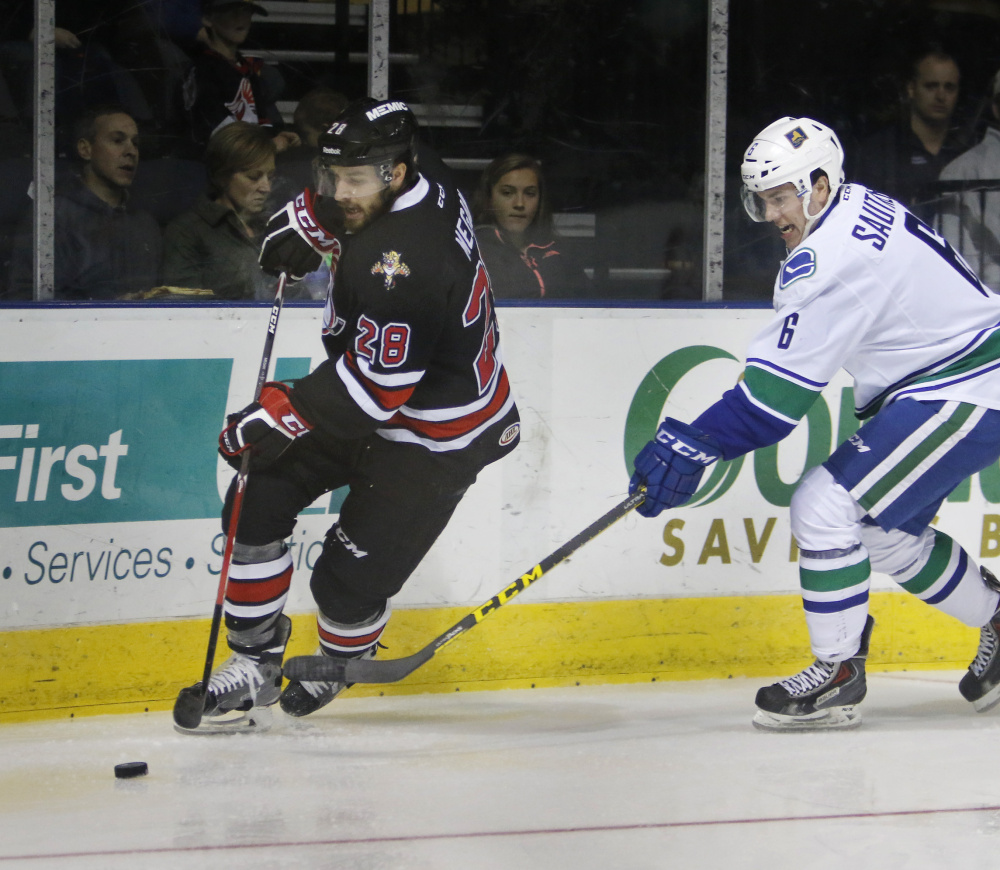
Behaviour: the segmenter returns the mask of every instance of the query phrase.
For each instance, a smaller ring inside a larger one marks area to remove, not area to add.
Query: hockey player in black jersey
[[[346,687],[342,683],[292,682],[281,692],[281,663],[291,624],[282,611],[292,576],[292,560],[285,541],[292,533],[298,513],[324,492],[347,485],[350,489],[311,575],[321,653],[337,657],[373,656],[390,615],[390,603],[447,524],[455,508],[482,468],[512,451],[519,439],[519,418],[499,352],[499,335],[488,276],[481,260],[468,207],[458,191],[419,174],[414,149],[416,119],[404,103],[363,100],[349,106],[321,139],[316,191],[307,190],[272,217],[259,259],[266,270],[294,279],[316,269],[323,255],[330,257],[332,278],[321,331],[329,358],[292,387],[269,382],[257,402],[234,415],[220,437],[220,452],[234,464],[249,449],[250,469],[234,547],[224,610],[231,658],[212,674],[206,693],[205,721],[209,727],[238,729],[250,710],[279,703],[284,712],[299,717],[321,708]],[[224,513],[226,526],[234,493],[231,486]]]

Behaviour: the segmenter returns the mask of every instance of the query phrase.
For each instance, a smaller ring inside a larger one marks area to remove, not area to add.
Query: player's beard
[[[344,226],[348,233],[356,233],[368,226],[389,211],[396,196],[388,186],[378,193],[376,199],[369,203],[355,205],[362,210],[362,214],[349,216],[341,207],[344,217]]]

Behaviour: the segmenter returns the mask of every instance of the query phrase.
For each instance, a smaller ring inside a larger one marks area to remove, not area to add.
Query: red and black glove
[[[250,470],[261,470],[276,461],[292,443],[295,439],[304,435],[313,428],[292,406],[290,400],[290,388],[282,382],[266,382],[262,389],[259,401],[253,403],[242,410],[227,417],[228,425],[219,436],[219,453],[234,469],[239,469],[243,451],[250,450]]]
[[[319,201],[310,190],[306,189],[272,216],[268,222],[259,257],[260,266],[266,272],[275,275],[285,272],[290,280],[296,281],[319,268],[325,255],[332,254],[334,261],[339,259],[341,246],[336,236],[317,219],[316,208]]]

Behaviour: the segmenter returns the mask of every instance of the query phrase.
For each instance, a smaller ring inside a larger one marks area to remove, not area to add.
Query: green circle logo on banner
[[[718,359],[739,360],[730,353],[718,347],[700,345],[682,348],[661,359],[645,376],[634,394],[626,419],[624,438],[624,459],[627,472],[631,475],[634,469],[634,460],[639,451],[653,436],[664,414],[664,407],[671,392],[683,377],[703,363]],[[734,483],[742,466],[744,456],[734,460],[716,462],[708,478],[686,505],[707,504],[721,497]]]

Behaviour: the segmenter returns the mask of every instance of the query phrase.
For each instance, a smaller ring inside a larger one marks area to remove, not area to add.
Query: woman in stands
[[[590,282],[585,273],[566,254],[564,241],[555,234],[545,190],[545,182],[539,161],[527,155],[514,153],[496,158],[483,173],[474,200],[476,231],[482,256],[489,273],[494,294],[498,298],[524,298],[545,299],[588,296]]]
[[[165,232],[163,282],[170,286],[211,289],[217,297],[229,299],[271,299],[276,282],[260,270],[258,259],[262,230],[270,211],[265,211],[275,169],[275,146],[269,132],[260,126],[242,122],[235,122],[222,128],[210,140],[205,153],[209,190],[193,209],[180,215],[169,224]]]

